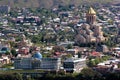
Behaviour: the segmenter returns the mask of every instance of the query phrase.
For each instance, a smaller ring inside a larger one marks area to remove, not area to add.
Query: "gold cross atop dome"
[[[88,12],[88,14],[96,14],[95,10],[94,10],[91,6]]]

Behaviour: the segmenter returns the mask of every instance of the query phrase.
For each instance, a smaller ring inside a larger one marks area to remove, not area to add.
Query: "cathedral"
[[[86,14],[86,22],[84,23],[79,24],[79,26],[77,26],[77,33],[78,33],[75,38],[75,42],[78,43],[87,43],[96,42],[94,43],[98,42],[97,43],[101,42],[105,40],[105,36],[104,38],[102,28],[96,21],[96,14],[95,10],[91,7],[90,8]]]

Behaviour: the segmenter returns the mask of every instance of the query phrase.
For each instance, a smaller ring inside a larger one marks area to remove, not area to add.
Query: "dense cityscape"
[[[65,5],[60,5],[54,6],[50,9],[42,7],[35,7],[31,8],[25,7],[12,7],[9,5],[0,5],[0,80],[49,80],[47,79],[54,80],[119,80],[120,78],[120,21],[120,4],[99,4],[97,3],[93,5],[82,4],[78,6],[73,4]]]

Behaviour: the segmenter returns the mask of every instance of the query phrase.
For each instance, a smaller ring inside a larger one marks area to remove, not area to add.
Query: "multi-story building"
[[[19,58],[14,60],[14,65],[15,69],[31,69],[32,68],[32,64],[31,63],[32,59],[30,58]]]
[[[14,65],[15,69],[38,69],[51,70],[55,70],[56,71],[60,69],[61,65],[61,58],[42,58],[42,55],[38,52],[35,53],[35,55],[34,53],[32,57],[28,57],[18,58],[14,59]]]
[[[43,58],[41,62],[41,69],[48,70],[59,70],[61,66],[61,58]]]
[[[86,59],[84,57],[83,59],[79,58],[75,59],[77,58],[71,58],[66,60],[63,62],[64,71],[65,69],[67,73],[68,72],[79,72],[84,68],[86,67]]]
[[[35,55],[34,53],[32,57],[22,57],[14,59],[14,65],[15,69],[40,69],[40,67],[42,56],[39,52],[36,52]]]

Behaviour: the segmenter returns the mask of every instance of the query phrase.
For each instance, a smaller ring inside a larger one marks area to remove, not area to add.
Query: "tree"
[[[8,63],[10,64],[5,64],[0,67],[4,68],[9,68],[13,67],[13,63]]]
[[[35,35],[30,37],[31,41],[34,43],[40,43],[40,42],[42,39],[42,34],[38,34],[40,35]]]
[[[7,50],[5,54],[7,55],[10,55],[10,52],[8,51]]]
[[[0,75],[0,80],[23,80],[21,74],[17,73],[5,73],[7,74],[4,73]]]
[[[9,42],[11,47],[11,48],[15,47],[16,43],[15,45],[15,42]]]
[[[72,44],[68,44],[67,47],[67,49],[71,49],[72,48]]]
[[[95,61],[95,65],[96,65],[101,62],[100,61],[100,60],[101,59],[97,58],[93,61]]]
[[[95,66],[96,64],[94,60],[90,60],[89,62],[88,60],[88,66],[91,67]]]
[[[84,80],[101,80],[102,76],[101,78],[102,75],[98,72],[95,71],[90,68],[84,68],[81,72],[82,76]]]
[[[16,56],[16,50],[14,49],[12,49],[11,52],[13,56]]]

